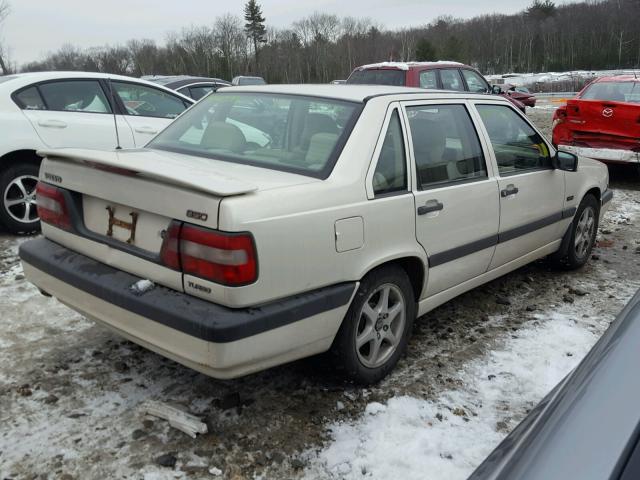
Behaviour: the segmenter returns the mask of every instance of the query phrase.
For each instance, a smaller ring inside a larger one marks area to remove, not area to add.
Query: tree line
[[[187,28],[169,34],[163,44],[147,39],[133,39],[125,44],[81,49],[69,44],[47,55],[43,60],[22,64],[21,71],[64,70],[98,71],[137,76],[184,74],[230,78],[236,75],[259,74],[272,83],[326,82],[347,77],[355,66],[379,61],[436,60],[442,59],[458,61],[474,66],[485,74],[520,72],[607,69],[640,67],[640,0],[591,0],[557,6],[550,0],[536,0],[526,9],[514,15],[490,14],[464,20],[444,16],[420,26],[390,30],[368,18],[339,17],[328,13],[314,13],[295,22],[289,28],[275,28],[269,25],[268,16],[254,0],[245,5],[244,18],[230,14],[220,16],[207,25]]]

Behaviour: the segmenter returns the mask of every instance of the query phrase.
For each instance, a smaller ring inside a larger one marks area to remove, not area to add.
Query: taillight
[[[36,199],[38,215],[41,221],[65,230],[71,230],[71,221],[63,192],[59,189],[53,186],[38,181],[36,189]]]
[[[179,270],[186,274],[193,275],[214,282],[230,286],[246,285],[255,281],[257,277],[257,257],[253,237],[246,233],[225,233],[189,224],[184,224],[174,221],[166,232],[160,254],[163,263],[171,268]]]

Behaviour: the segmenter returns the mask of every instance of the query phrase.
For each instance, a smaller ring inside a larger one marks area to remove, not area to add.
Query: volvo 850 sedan
[[[159,134],[144,148],[128,151],[44,150],[37,199],[44,237],[21,244],[20,253],[27,277],[43,291],[135,342],[216,378],[231,378],[326,351],[350,377],[362,383],[376,382],[391,370],[406,347],[415,318],[458,295],[545,255],[570,268],[580,268],[589,259],[599,221],[612,197],[604,164],[556,151],[511,103],[499,97],[383,86],[241,86],[206,97]]]

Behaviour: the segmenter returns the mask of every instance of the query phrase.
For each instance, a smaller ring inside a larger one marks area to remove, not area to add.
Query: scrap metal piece
[[[197,417],[172,406],[156,401],[149,400],[142,404],[141,409],[143,413],[167,420],[171,426],[187,434],[194,439],[198,433],[205,434],[208,432],[207,425]]]

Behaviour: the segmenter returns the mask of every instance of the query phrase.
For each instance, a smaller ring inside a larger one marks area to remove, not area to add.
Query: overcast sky
[[[66,43],[87,47],[121,43],[134,38],[149,38],[162,42],[168,32],[178,31],[184,26],[210,24],[218,16],[228,12],[241,15],[244,1],[194,0],[9,0],[12,10],[2,29],[5,44],[9,47],[11,60],[21,64],[40,59],[48,52],[56,49]],[[390,28],[424,24],[441,15],[451,15],[464,18],[495,12],[514,13],[525,8],[533,0],[314,0],[260,0],[268,25],[279,27],[289,26],[293,21],[317,11],[345,16],[367,17]]]

